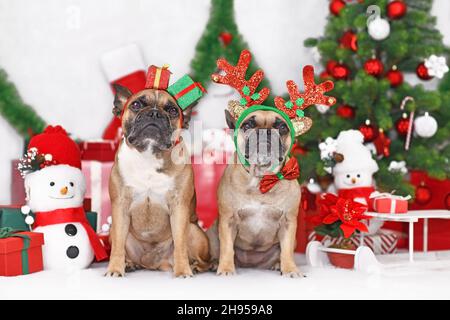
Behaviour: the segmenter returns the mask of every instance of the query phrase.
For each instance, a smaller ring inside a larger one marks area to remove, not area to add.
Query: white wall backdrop
[[[188,71],[195,45],[205,26],[209,12],[209,0],[184,1],[180,0],[151,1],[146,0],[0,0],[0,66],[5,69],[25,100],[50,124],[60,124],[78,137],[87,139],[99,137],[111,117],[112,96],[107,82],[100,68],[99,57],[105,52],[133,42],[138,44],[142,50],[146,63],[156,64],[169,63],[175,79]],[[311,54],[302,44],[305,38],[322,34],[328,12],[328,0],[235,0],[236,17],[239,27],[269,79],[275,92],[283,93],[286,78],[300,79],[300,66],[314,62]],[[9,203],[10,173],[10,160],[21,156],[23,141],[4,119],[0,118],[0,203]],[[450,0],[436,0],[432,11],[438,18],[438,26],[444,34],[446,44],[450,46]],[[207,110],[224,109],[225,103],[214,98],[214,92],[219,89],[212,87],[209,96],[199,106],[201,115],[208,116]]]

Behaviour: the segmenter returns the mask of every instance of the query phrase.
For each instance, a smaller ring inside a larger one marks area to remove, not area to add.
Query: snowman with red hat
[[[364,138],[361,132],[357,130],[348,130],[340,132],[336,140],[330,138],[320,145],[322,160],[325,161],[328,172],[332,173],[334,178],[334,186],[339,197],[356,201],[361,203],[367,205],[369,210],[373,212],[373,200],[369,197],[376,190],[373,176],[379,169],[377,162],[373,158],[370,149],[364,145]],[[377,232],[384,222],[377,220],[371,220],[368,224],[369,234],[373,234]]]
[[[21,160],[18,168],[24,178],[24,182],[27,199],[27,206],[22,207],[22,212],[27,215],[26,222],[32,225],[33,231],[42,232],[44,236],[43,256],[45,269],[81,269],[86,268],[92,263],[93,259],[102,260],[106,258],[106,253],[96,233],[89,224],[82,206],[86,189],[85,179],[81,171],[81,158],[78,146],[67,134],[61,126],[48,126],[44,132],[33,137],[28,146],[27,153]],[[35,214],[34,220],[29,214],[30,210]]]

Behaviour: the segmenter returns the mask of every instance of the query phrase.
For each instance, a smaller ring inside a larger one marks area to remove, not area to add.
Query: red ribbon
[[[272,189],[277,182],[283,179],[293,180],[298,178],[300,174],[298,163],[296,158],[292,157],[285,165],[282,169],[278,174],[274,174],[266,175],[261,179],[259,188],[260,188],[261,193],[265,193]]]
[[[94,251],[97,262],[103,260],[108,257],[106,252],[97,235],[90,225],[86,217],[85,210],[81,207],[75,207],[77,208],[57,209],[52,211],[40,212],[35,212],[35,221],[32,228],[35,228],[41,226],[53,225],[57,224],[66,223],[79,223],[83,226],[87,233],[91,246]]]
[[[203,92],[206,92],[206,89],[198,82],[194,82],[196,83],[193,83],[176,94],[174,97],[177,100],[188,92],[197,87],[198,88]]]

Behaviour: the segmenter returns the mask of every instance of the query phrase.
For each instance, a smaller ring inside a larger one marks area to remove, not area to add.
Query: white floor
[[[372,299],[450,299],[450,260],[425,265],[418,254],[418,262],[408,267],[392,268],[380,275],[369,275],[347,270],[331,268],[311,268],[305,265],[304,255],[297,255],[297,261],[303,271],[307,274],[307,278],[295,279],[281,277],[277,272],[243,269],[239,269],[237,276],[227,277],[219,277],[212,273],[201,274],[189,279],[174,279],[170,273],[147,271],[139,271],[127,274],[125,278],[104,278],[103,274],[106,267],[106,263],[96,264],[90,269],[70,274],[45,271],[25,276],[15,277],[0,277],[0,299],[133,299]],[[406,258],[406,256],[380,257],[384,263],[394,263]]]

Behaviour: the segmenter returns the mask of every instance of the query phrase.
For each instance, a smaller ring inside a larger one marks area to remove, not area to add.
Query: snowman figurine
[[[82,206],[86,188],[85,180],[81,170],[81,161],[80,152],[75,142],[70,138],[61,126],[48,126],[43,133],[35,136],[30,141],[26,155],[20,160],[19,169],[23,177],[27,199],[27,206],[22,209],[24,214],[28,214],[30,210],[35,214],[35,220],[30,216],[25,220],[32,224],[33,231],[44,233],[43,259],[45,269],[63,269],[70,270],[87,268],[92,262],[95,256],[98,261],[106,259],[106,253],[96,233],[89,224]]]
[[[332,171],[334,178],[334,184],[339,197],[350,199],[368,205],[369,211],[373,211],[372,202],[370,198],[371,193],[375,191],[374,184],[373,175],[379,168],[377,163],[372,157],[370,150],[363,144],[364,138],[361,132],[357,130],[349,130],[340,132],[336,140],[336,149],[335,154],[339,156],[340,160],[333,166]],[[370,220],[368,226],[369,234],[373,234],[377,232],[384,222],[379,221]]]

